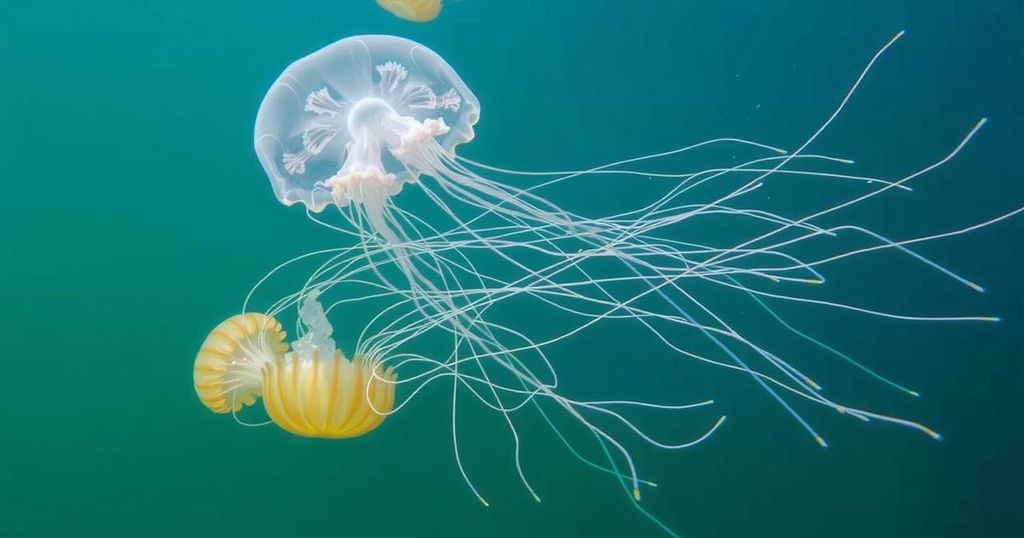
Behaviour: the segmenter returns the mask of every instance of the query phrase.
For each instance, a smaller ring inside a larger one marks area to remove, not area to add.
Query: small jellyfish
[[[272,317],[254,313],[236,315],[217,325],[201,347],[194,364],[194,386],[201,403],[216,413],[236,413],[262,396],[265,408],[272,422],[288,432],[305,437],[344,438],[360,436],[378,427],[393,408],[396,377],[393,370],[381,368],[381,361],[357,354],[351,361],[335,346],[331,336],[332,329],[314,293],[303,304],[299,316],[310,331],[294,342],[290,353],[280,323]]]
[[[261,314],[248,313],[234,316],[222,322],[213,329],[201,347],[194,364],[194,387],[201,402],[214,413],[238,412],[243,406],[253,405],[262,392],[261,365],[273,361],[274,356],[284,353],[289,346],[284,342],[286,335],[277,321]]]
[[[377,0],[378,5],[398,17],[407,20],[415,22],[428,22],[436,18],[440,13],[442,6],[442,0]]]

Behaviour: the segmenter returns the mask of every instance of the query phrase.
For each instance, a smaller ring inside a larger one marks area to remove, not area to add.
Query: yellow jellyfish
[[[442,0],[376,0],[381,7],[398,17],[407,20],[415,22],[428,22],[436,18],[440,13],[442,6]]]
[[[277,321],[261,314],[240,314],[232,317],[217,325],[211,332],[201,347],[194,364],[194,387],[201,402],[208,408],[216,413],[238,412],[243,406],[252,405],[261,394],[262,384],[260,365],[271,362],[274,357],[285,352],[288,348],[284,341],[286,335]]]
[[[309,437],[344,438],[360,436],[378,427],[394,404],[394,376],[392,370],[385,371],[360,355],[350,361],[337,350],[326,358],[314,349],[310,360],[289,360],[279,355],[265,367],[263,381],[264,405],[270,417],[279,427],[293,434]]]
[[[310,330],[293,344],[290,353],[280,323],[272,316],[250,313],[233,316],[215,327],[201,347],[194,364],[194,386],[200,401],[215,413],[236,412],[263,396],[265,409],[273,422],[288,432],[305,437],[345,438],[363,435],[378,427],[394,407],[396,377],[393,369],[383,369],[381,361],[359,355],[350,360],[336,348],[322,307],[313,294],[303,305],[299,315]]]

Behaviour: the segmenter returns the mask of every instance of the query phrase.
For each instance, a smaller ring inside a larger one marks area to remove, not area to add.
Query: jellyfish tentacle
[[[489,503],[481,494],[469,476],[463,464],[459,447],[457,429],[457,402],[459,382],[457,375],[453,380],[451,412],[451,427],[453,446],[453,450],[458,470],[462,477],[464,482],[481,503],[484,507],[490,507]],[[454,349],[459,349],[457,344]]]

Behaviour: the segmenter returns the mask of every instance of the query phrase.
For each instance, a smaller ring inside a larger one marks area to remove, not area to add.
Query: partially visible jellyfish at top
[[[398,17],[409,21],[418,22],[428,22],[437,18],[442,8],[442,0],[376,0],[377,4],[389,12]]]
[[[580,169],[545,172],[489,165],[463,156],[458,146],[472,141],[482,106],[451,65],[429,48],[404,38],[376,35],[345,38],[291,64],[274,83],[259,108],[254,148],[280,202],[303,207],[312,223],[334,232],[338,242],[281,263],[256,284],[243,303],[243,314],[215,330],[196,363],[196,391],[212,411],[233,412],[263,396],[271,420],[290,432],[317,436],[329,399],[360,394],[365,404],[359,411],[386,417],[417,401],[429,386],[444,385],[449,405],[436,419],[450,422],[456,471],[475,497],[488,504],[462,459],[473,431],[458,419],[467,400],[491,409],[511,433],[516,477],[535,500],[542,500],[520,455],[529,448],[516,428],[525,415],[541,420],[580,463],[617,480],[638,510],[671,535],[675,533],[643,508],[641,491],[656,484],[637,456],[639,449],[680,450],[698,445],[723,426],[726,417],[713,414],[713,394],[680,394],[673,402],[616,395],[588,399],[562,387],[581,362],[565,349],[584,344],[592,351],[623,326],[646,334],[644,361],[656,361],[669,373],[677,361],[690,361],[748,379],[821,446],[828,442],[805,415],[809,406],[820,406],[857,421],[891,423],[940,439],[940,435],[922,423],[837,401],[804,369],[817,367],[740,330],[737,318],[759,313],[776,332],[800,341],[858,376],[913,397],[918,393],[884,374],[884,365],[863,363],[788,319],[780,306],[847,311],[854,315],[906,321],[993,322],[992,315],[896,312],[826,298],[827,274],[833,263],[889,250],[974,292],[983,287],[913,250],[920,244],[972,231],[1021,213],[1021,207],[963,229],[892,239],[859,222],[842,223],[844,210],[898,191],[909,193],[914,182],[957,156],[985,124],[984,118],[915,171],[886,178],[849,172],[852,160],[812,152],[814,142],[847,108],[876,61],[902,36],[901,32],[872,56],[833,111],[791,150],[737,137],[695,141],[678,148]],[[794,217],[777,211],[755,194],[779,181],[800,181],[819,188],[844,185],[835,199]],[[584,198],[601,196],[593,184],[611,181],[643,186],[649,198],[635,204],[626,196],[614,211],[595,215],[563,208]],[[644,429],[635,413],[656,413],[696,421],[693,436],[665,440]],[[745,158],[716,166],[668,172],[653,169],[681,156],[709,154],[724,148]],[[287,352],[278,318],[294,319],[298,338]],[[588,369],[640,358],[590,355]],[[335,348],[332,333],[354,342],[352,362]],[[293,291],[262,300],[272,281]],[[710,226],[730,233],[704,234]],[[300,279],[281,281],[298,270]],[[370,432],[350,424],[347,431]]]

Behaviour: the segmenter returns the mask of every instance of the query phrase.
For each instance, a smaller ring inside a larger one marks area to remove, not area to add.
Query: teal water
[[[330,245],[334,237],[276,201],[252,150],[252,123],[264,92],[288,63],[342,37],[367,33],[395,34],[427,44],[453,65],[483,104],[476,138],[463,152],[474,159],[522,169],[578,168],[720,136],[740,136],[794,148],[826,117],[871,54],[898,30],[907,30],[816,149],[857,159],[859,172],[896,176],[944,155],[982,115],[992,120],[963,154],[904,193],[856,210],[856,219],[899,238],[962,227],[1018,207],[1024,200],[1018,157],[1024,137],[1024,8],[1019,1],[753,2],[452,0],[437,21],[422,26],[395,19],[367,0],[298,5],[266,2],[15,2],[0,16],[0,277],[3,351],[0,364],[0,536],[558,536],[665,536],[636,511],[615,482],[580,465],[535,418],[524,417],[524,464],[544,502],[536,504],[515,477],[510,437],[498,417],[466,404],[461,429],[467,466],[492,505],[483,509],[459,478],[452,456],[447,389],[430,391],[369,436],[349,441],[316,441],[291,436],[276,428],[245,428],[203,409],[193,393],[191,367],[197,349],[211,326],[237,311],[252,283],[287,257]],[[638,451],[644,475],[659,482],[642,504],[683,536],[1016,536],[1024,532],[1021,504],[1024,326],[1021,218],[918,249],[989,289],[976,295],[892,254],[831,269],[832,297],[911,313],[1000,315],[1002,323],[944,324],[895,322],[805,307],[785,307],[788,319],[924,394],[908,399],[800,347],[790,351],[821,383],[850,402],[920,420],[945,434],[941,442],[901,428],[852,420],[813,408],[800,408],[831,443],[822,450],[748,378],[703,368],[668,365],[664,349],[630,328],[562,348],[569,388],[593,394],[615,387],[623,364],[651,384],[626,387],[652,399],[716,399],[718,408],[683,424],[650,422],[670,435],[691,436],[719,412],[730,418],[709,442],[680,453]],[[628,185],[568,198],[575,209],[606,208],[611,196],[631,196]],[[820,187],[794,188],[775,196],[776,211],[829,195]],[[747,329],[771,343],[790,345],[764,324]]]

